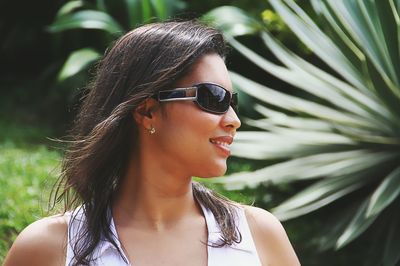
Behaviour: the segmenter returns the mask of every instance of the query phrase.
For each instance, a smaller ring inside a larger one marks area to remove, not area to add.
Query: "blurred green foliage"
[[[0,235],[0,264],[2,263],[8,250],[18,233],[29,224],[41,217],[47,214],[47,206],[50,189],[55,181],[58,171],[57,167],[61,155],[58,152],[50,150],[45,145],[40,145],[28,148],[21,148],[9,141],[0,143]]]
[[[93,38],[91,43],[88,44],[83,42],[79,45],[79,38],[74,40],[80,47],[78,49],[71,51],[57,76],[57,81],[61,82],[76,75],[81,71],[87,72],[88,67],[101,58],[104,50],[114,39],[122,35],[128,31],[140,25],[147,23],[166,20],[172,17],[177,11],[181,10],[185,7],[185,3],[180,0],[120,0],[114,1],[98,0],[93,3],[81,0],[69,0],[58,11],[52,24],[47,27],[50,32],[59,34],[68,31],[95,31],[98,33],[97,38]],[[75,83],[81,86],[85,84],[83,84]],[[57,37],[62,38],[62,35]]]

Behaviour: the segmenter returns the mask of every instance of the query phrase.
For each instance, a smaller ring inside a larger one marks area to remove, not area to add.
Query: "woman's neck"
[[[131,160],[113,205],[113,216],[121,223],[126,223],[126,226],[133,225],[137,227],[155,230],[162,230],[172,226],[190,216],[202,214],[200,208],[194,198],[192,190],[192,181],[190,176],[185,176],[175,171],[170,171],[170,169],[164,169],[158,165],[148,165],[153,160]]]

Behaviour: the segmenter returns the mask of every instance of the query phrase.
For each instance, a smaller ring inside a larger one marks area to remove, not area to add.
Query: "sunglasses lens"
[[[229,108],[231,99],[231,94],[220,86],[212,84],[198,84],[198,91],[197,100],[199,105],[203,108],[212,112],[218,113],[222,113],[226,112]]]
[[[232,95],[232,99],[230,104],[235,112],[238,114],[239,109],[238,106],[238,95],[237,93],[233,93]]]

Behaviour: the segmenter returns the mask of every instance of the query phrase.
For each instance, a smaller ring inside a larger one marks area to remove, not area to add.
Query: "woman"
[[[20,234],[9,252],[5,265],[216,265],[299,265],[297,258],[282,226],[270,213],[258,208],[236,204],[219,197],[201,185],[192,181],[193,176],[206,178],[223,175],[226,170],[226,161],[230,154],[229,147],[240,124],[235,110],[237,102],[224,61],[226,47],[222,35],[216,30],[192,21],[157,23],[139,27],[120,38],[108,52],[98,66],[97,74],[83,103],[72,132],[73,139],[63,162],[60,186],[61,196],[65,199],[67,212],[63,215],[48,217],[31,224]]]

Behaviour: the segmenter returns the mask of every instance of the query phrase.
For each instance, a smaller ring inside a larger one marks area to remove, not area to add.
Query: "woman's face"
[[[226,114],[215,114],[209,113],[199,108],[195,102],[189,101],[175,101],[161,103],[160,116],[155,126],[157,131],[153,136],[157,142],[157,154],[162,158],[158,158],[170,171],[178,171],[186,175],[202,177],[209,177],[220,176],[224,174],[227,168],[226,161],[230,153],[229,143],[241,124],[238,117],[231,106]],[[225,63],[219,55],[215,54],[207,54],[199,59],[197,63],[193,66],[192,71],[183,78],[176,84],[176,88],[190,87],[194,84],[208,82],[219,84],[228,90],[232,92],[232,86]]]

